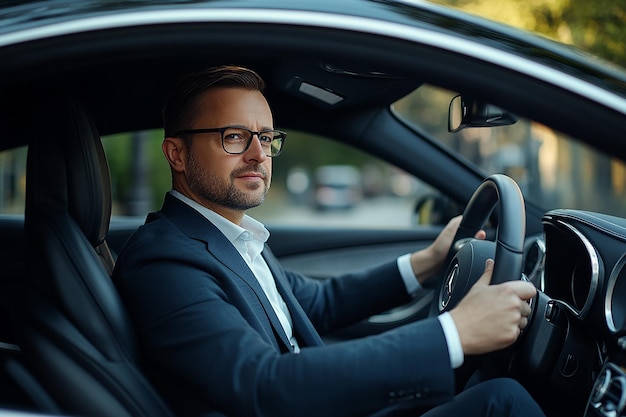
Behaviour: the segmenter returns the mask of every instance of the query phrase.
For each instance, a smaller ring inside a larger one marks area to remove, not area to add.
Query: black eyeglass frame
[[[274,155],[269,155],[266,153],[267,157],[278,157],[282,152],[287,135],[287,133],[279,130],[269,129],[258,131],[253,131],[247,128],[239,126],[225,126],[227,127],[215,128],[209,128],[195,129],[181,130],[175,133],[174,137],[179,137],[196,134],[207,133],[220,133],[222,148],[228,154],[237,155],[245,153],[249,148],[255,135],[260,138],[262,133],[276,132],[281,141],[281,146],[278,152]],[[248,131],[250,134],[250,138],[242,151],[238,152],[231,152],[226,149],[224,142],[224,132],[229,129],[238,129]]]

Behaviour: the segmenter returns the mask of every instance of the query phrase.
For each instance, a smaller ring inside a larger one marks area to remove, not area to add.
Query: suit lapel
[[[277,260],[273,255],[268,254],[264,250],[263,256],[275,279],[278,290],[285,302],[291,314],[295,335],[303,342],[305,346],[316,346],[323,345],[323,341],[316,330],[293,293],[281,266],[279,265]]]
[[[216,227],[213,234],[221,236],[225,242],[220,242],[216,244],[212,244],[208,241],[208,251],[214,255],[222,264],[236,275],[248,286],[253,290],[256,296],[256,300],[262,305],[263,309],[273,328],[273,332],[290,351],[292,349],[290,340],[288,340],[284,330],[273,308],[261,286],[247,264],[228,240],[227,240]]]
[[[291,345],[279,320],[265,293],[247,264],[232,244],[211,222],[195,210],[171,195],[167,194],[165,200],[162,211],[165,215],[178,225],[181,230],[192,238],[206,242],[208,252],[214,256],[221,264],[241,280],[242,284],[248,286],[254,293],[257,298],[248,300],[252,306],[260,303],[267,318],[272,327],[266,329],[268,334],[274,334],[285,346],[288,350],[292,350]],[[198,224],[204,224],[201,228]]]

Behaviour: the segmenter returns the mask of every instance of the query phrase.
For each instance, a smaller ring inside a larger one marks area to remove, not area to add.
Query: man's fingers
[[[524,329],[528,324],[528,318],[526,317],[522,317],[520,321],[519,326],[520,330]]]
[[[477,239],[482,240],[486,239],[486,232],[483,230],[479,230],[475,235],[474,237]]]
[[[520,308],[521,317],[519,325],[520,330],[525,328],[528,324],[528,319],[531,313],[531,308],[528,302],[521,300],[520,303],[521,303]]]
[[[518,280],[514,281],[509,281],[502,284],[507,285],[518,295],[520,299],[525,300],[529,300],[536,295],[537,291],[533,284],[525,281]]]
[[[477,282],[483,285],[490,285],[494,267],[494,262],[492,259],[488,259],[485,263],[485,269],[483,273]]]
[[[508,281],[498,285],[506,285],[512,288],[514,292],[518,295],[521,300],[529,300],[535,296],[537,292],[536,288],[531,283],[524,281],[518,280],[513,281]],[[485,263],[485,269],[483,273],[477,282],[483,285],[490,285],[492,277],[494,266],[494,261],[491,259],[487,259]]]

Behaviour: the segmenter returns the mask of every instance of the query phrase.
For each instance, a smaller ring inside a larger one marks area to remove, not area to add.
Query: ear
[[[184,172],[186,165],[187,150],[184,141],[180,138],[166,137],[162,144],[162,150],[165,157],[172,169],[177,172]]]

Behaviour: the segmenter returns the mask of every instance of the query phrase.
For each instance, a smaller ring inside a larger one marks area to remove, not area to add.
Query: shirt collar
[[[245,214],[240,225],[233,223],[217,213],[203,206],[175,190],[171,190],[170,194],[196,210],[208,220],[214,224],[225,236],[233,245],[237,239],[250,240],[255,240],[264,243],[269,239],[270,233],[262,223]]]

